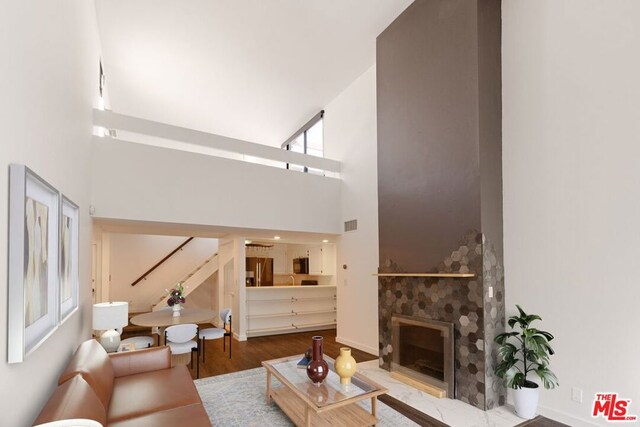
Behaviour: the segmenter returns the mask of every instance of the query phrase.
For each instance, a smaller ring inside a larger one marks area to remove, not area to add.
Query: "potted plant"
[[[552,389],[559,385],[557,377],[548,367],[549,363],[549,356],[555,354],[549,343],[554,337],[551,333],[530,327],[535,320],[542,320],[539,315],[525,313],[520,306],[516,305],[520,315],[509,317],[508,324],[513,331],[500,334],[494,339],[499,345],[498,355],[501,361],[495,368],[496,375],[505,380],[507,387],[514,389],[514,402],[516,414],[522,418],[528,419],[535,418],[539,395],[539,388],[538,384],[527,379],[527,375],[532,372],[538,375],[546,389]]]

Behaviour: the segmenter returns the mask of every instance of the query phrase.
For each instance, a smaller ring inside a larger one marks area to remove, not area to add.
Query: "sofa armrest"
[[[132,351],[108,354],[113,367],[115,377],[120,377],[142,373],[171,368],[171,353],[169,347],[165,346]]]
[[[60,420],[77,419],[90,419],[100,426],[107,426],[107,413],[103,405],[98,396],[90,385],[83,379],[82,375],[77,375],[56,388],[36,419],[34,425],[49,423]],[[88,424],[72,424],[79,426],[85,426]]]

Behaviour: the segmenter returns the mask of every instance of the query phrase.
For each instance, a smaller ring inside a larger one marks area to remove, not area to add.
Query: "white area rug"
[[[263,367],[239,372],[196,380],[195,384],[211,421],[214,426],[236,426],[240,427],[257,426],[264,427],[293,425],[289,419],[279,408],[275,403],[266,404],[266,373]],[[382,403],[378,401],[377,408],[377,416],[380,421],[378,426],[418,426],[414,422]],[[370,399],[359,403],[366,411],[370,411]],[[279,386],[278,380],[272,377],[273,386]]]

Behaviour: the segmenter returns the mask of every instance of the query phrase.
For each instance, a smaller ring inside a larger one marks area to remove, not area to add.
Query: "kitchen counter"
[[[249,337],[334,328],[336,324],[336,302],[337,290],[335,285],[313,285],[309,286],[293,285],[281,285],[279,286],[247,287],[246,300],[247,336]]]
[[[314,285],[310,286],[292,285],[278,285],[274,286],[259,286],[261,287],[253,286],[247,286],[246,289],[289,289],[293,288],[298,289],[306,289],[329,288],[336,288],[336,285]]]

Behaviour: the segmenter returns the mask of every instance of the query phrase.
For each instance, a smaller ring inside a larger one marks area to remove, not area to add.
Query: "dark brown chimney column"
[[[483,409],[489,409],[504,403],[507,392],[492,372],[497,356],[493,338],[504,326],[504,296],[502,235],[501,92],[501,2],[497,0],[416,0],[377,38],[378,160],[379,237],[381,272],[424,273],[428,272],[473,273],[474,278],[379,278],[380,352],[383,367],[387,367],[391,349],[389,321],[393,313],[453,322],[455,330],[456,397]]]

